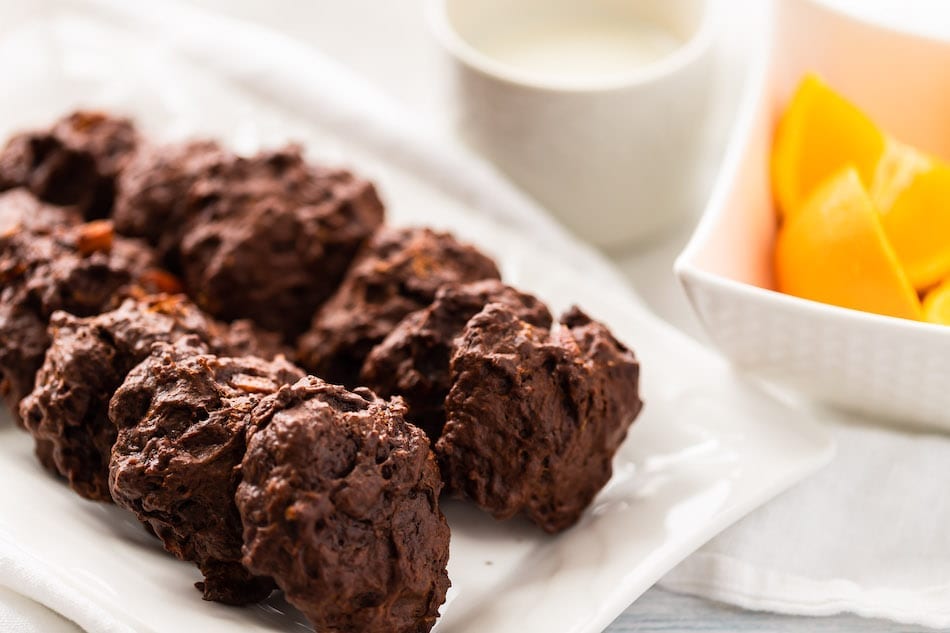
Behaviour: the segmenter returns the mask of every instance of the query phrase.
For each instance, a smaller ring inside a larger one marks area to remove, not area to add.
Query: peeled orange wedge
[[[950,325],[950,279],[929,291],[925,297],[923,304],[923,319],[929,322],[946,325]]]
[[[883,228],[913,286],[919,290],[928,288],[950,275],[950,165],[934,157],[929,156],[912,147],[890,140],[874,175],[869,193],[881,216]]]
[[[793,216],[787,218],[778,235],[775,256],[777,286],[780,291],[803,298],[854,309],[909,319],[919,319],[922,315],[920,302],[885,235],[880,218],[863,185],[857,169],[848,167],[833,176],[818,188]]]
[[[781,215],[788,216],[793,215],[818,185],[849,164],[855,166],[862,182],[869,186],[885,144],[885,136],[870,119],[854,105],[826,85],[816,75],[808,75],[802,81],[778,124],[771,159],[772,180],[774,193]]]

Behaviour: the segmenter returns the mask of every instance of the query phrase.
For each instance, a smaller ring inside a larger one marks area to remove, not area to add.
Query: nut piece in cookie
[[[301,364],[310,371],[330,382],[350,386],[359,385],[361,367],[374,346],[381,342],[404,317],[429,305],[433,300],[438,289],[447,283],[462,283],[501,277],[493,261],[472,246],[458,242],[453,236],[423,228],[394,229],[385,227],[375,235],[347,274],[338,290],[316,315],[310,330],[300,338],[298,354]]]
[[[203,350],[226,355],[242,354],[259,351],[250,347],[246,332],[240,332],[237,351],[233,346],[231,330],[236,327],[217,323],[182,295],[153,295],[140,300],[128,299],[115,310],[91,317],[81,318],[59,311],[52,316],[49,331],[51,343],[36,377],[33,390],[20,404],[20,413],[24,424],[40,445],[51,447],[50,459],[43,464],[53,466],[53,472],[66,478],[73,489],[83,497],[100,501],[112,502],[108,484],[108,465],[117,430],[108,418],[109,401],[128,373],[148,356],[154,343],[173,341],[185,335],[195,335]],[[247,325],[235,326],[243,330]]]
[[[129,119],[112,117],[101,112],[89,111],[77,111],[58,120],[50,129],[21,133],[12,137],[0,152],[0,190],[24,187],[46,202],[59,205],[73,206],[88,219],[107,217],[111,212],[115,194],[115,178],[130,158],[139,142],[139,136]]]
[[[523,321],[507,306],[492,303],[469,321],[457,343],[451,365],[451,388],[445,403],[447,422],[436,448],[446,485],[452,492],[467,497],[500,520],[521,513],[548,532],[554,533],[572,526],[612,474],[611,460],[642,406],[638,393],[639,365],[632,352],[616,340],[606,327],[574,308],[561,318],[560,327],[554,334]]]
[[[108,222],[97,221],[70,227],[30,230],[21,226],[0,235],[0,368],[0,391],[15,415],[20,400],[33,389],[35,377],[50,341],[47,331],[48,320],[54,311],[63,310],[80,317],[97,314],[113,307],[140,282],[150,287],[149,276],[156,271],[151,251],[142,243],[113,235]]]
[[[551,328],[552,318],[546,306],[534,296],[519,291],[496,280],[486,280],[465,284],[448,284],[439,289],[431,305],[404,318],[381,343],[374,348],[363,366],[361,377],[362,383],[383,397],[402,396],[408,403],[410,421],[424,429],[433,443],[439,438],[445,421],[444,402],[450,387],[450,362],[454,347],[454,341],[469,320],[489,303],[499,303],[509,306],[519,318],[533,325],[546,329]]]
[[[352,392],[310,376],[265,398],[254,410],[236,501],[244,524],[245,564],[255,573],[273,577],[289,602],[301,610],[321,633],[416,633],[431,630],[449,585],[446,567],[449,551],[449,528],[439,508],[440,478],[424,432],[406,422],[402,400],[382,401],[365,388]]]
[[[274,587],[267,575],[255,576],[241,565],[242,526],[233,498],[240,478],[239,466],[244,455],[247,426],[251,410],[263,396],[301,377],[302,372],[281,358],[269,362],[253,357],[227,358],[201,353],[201,345],[194,347],[194,340],[182,339],[175,344],[156,344],[150,357],[130,372],[110,403],[110,417],[119,430],[110,465],[110,488],[116,503],[132,511],[162,541],[166,549],[179,558],[196,562],[205,579],[197,585],[205,599],[238,605],[263,600]]]

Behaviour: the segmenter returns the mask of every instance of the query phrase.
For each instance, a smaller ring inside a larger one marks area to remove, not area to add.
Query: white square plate
[[[197,133],[216,136],[244,151],[297,138],[319,159],[352,165],[377,181],[395,223],[426,223],[453,230],[497,257],[508,281],[538,294],[558,310],[576,302],[609,325],[641,358],[645,409],[615,461],[615,475],[578,526],[554,538],[521,521],[499,523],[459,502],[445,504],[453,534],[449,570],[453,585],[437,629],[438,633],[598,632],[676,563],[735,520],[824,464],[834,452],[828,435],[802,413],[785,407],[735,378],[720,359],[647,313],[606,263],[547,224],[525,226],[527,220],[473,205],[479,186],[463,192],[456,167],[477,183],[484,169],[479,163],[426,146],[427,137],[401,122],[392,136],[393,119],[368,113],[345,100],[362,89],[304,47],[246,25],[218,19],[167,2],[158,15],[137,19],[124,14],[120,3],[66,1],[0,7],[0,64],[6,97],[0,104],[0,135],[26,125],[43,124],[74,105],[101,105],[134,115],[151,134],[168,138]],[[196,568],[167,556],[127,512],[83,501],[43,471],[32,457],[30,439],[4,419],[0,424],[0,508],[0,539],[115,619],[136,631],[293,631],[307,626],[301,615],[274,596],[268,604],[239,609],[203,602],[191,584],[199,578]],[[420,165],[450,165],[441,176],[419,176]],[[544,248],[523,235],[527,229],[544,238]],[[373,140],[369,131],[385,129],[386,141]]]

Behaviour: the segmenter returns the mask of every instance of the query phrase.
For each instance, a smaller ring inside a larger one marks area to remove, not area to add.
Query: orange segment
[[[870,119],[854,105],[835,92],[814,75],[807,75],[802,81],[778,124],[771,160],[773,190],[781,214],[790,215],[796,211],[816,187],[844,167],[854,165],[863,182],[869,184],[885,144],[884,135]]]
[[[923,319],[929,322],[946,325],[950,325],[950,279],[928,292],[923,303]]]
[[[913,286],[919,290],[930,287],[950,275],[950,165],[934,157],[929,156],[909,146],[890,140],[875,173],[870,190],[870,195],[881,216],[883,228]]]
[[[775,258],[777,284],[780,291],[800,297],[853,309],[909,319],[921,318],[920,302],[886,238],[877,213],[862,184],[856,168],[848,167],[820,186],[793,217],[788,218],[778,235]]]

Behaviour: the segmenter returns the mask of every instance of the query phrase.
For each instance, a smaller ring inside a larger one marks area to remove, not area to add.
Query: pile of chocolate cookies
[[[571,527],[611,476],[611,460],[640,409],[637,359],[607,328],[574,307],[556,321],[541,300],[504,284],[492,259],[446,233],[384,225],[384,210],[372,184],[346,171],[311,165],[296,146],[240,157],[210,139],[163,147],[144,138],[129,120],[95,112],[75,112],[45,130],[17,134],[0,153],[0,392],[17,420],[34,438],[39,462],[83,497],[128,508],[175,556],[198,564],[204,598],[237,605],[261,600],[278,587],[322,632],[417,632],[431,629],[446,595],[449,529],[438,504],[443,491],[470,500],[500,520],[522,514],[550,534]]]

